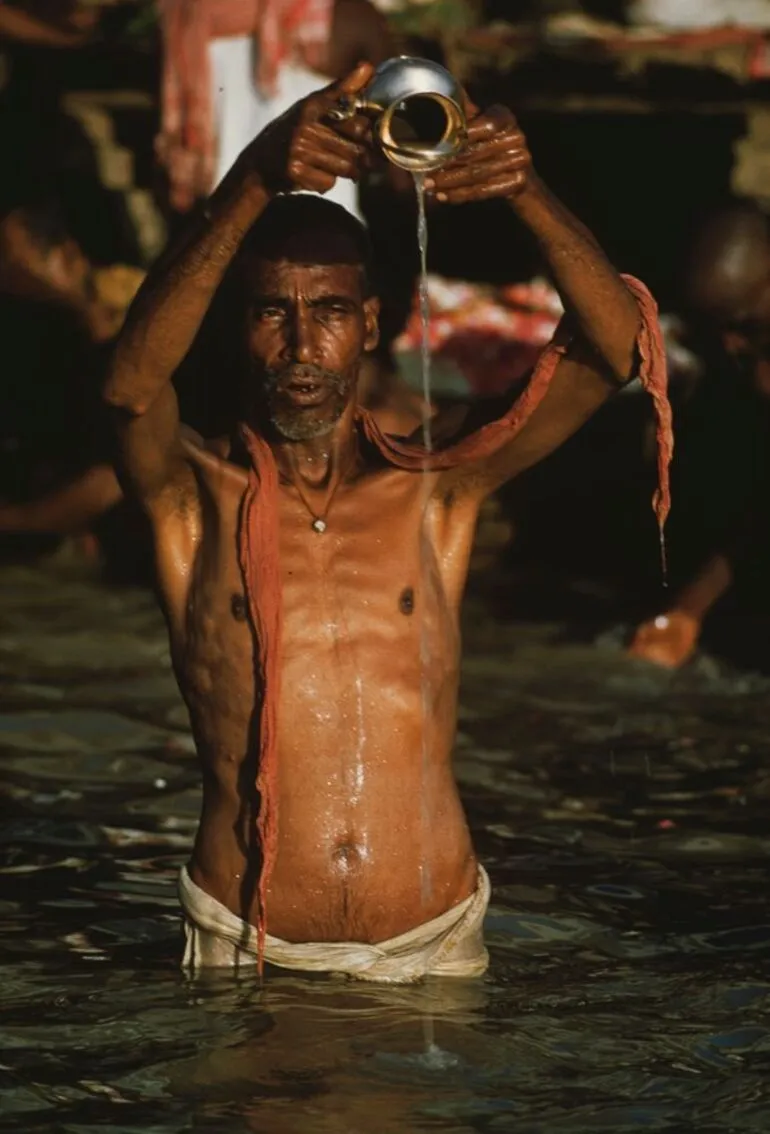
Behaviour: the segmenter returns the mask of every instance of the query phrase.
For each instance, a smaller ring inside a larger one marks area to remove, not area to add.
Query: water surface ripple
[[[0,1131],[142,1134],[188,1131],[335,1132],[514,1132],[518,1134],[649,1131],[709,1134],[770,1130],[770,909],[767,895],[770,705],[767,681],[703,664],[673,678],[622,658],[611,638],[594,645],[570,643],[562,625],[499,623],[476,598],[468,602],[457,767],[476,843],[492,877],[494,895],[487,926],[493,965],[484,982],[434,983],[399,989],[275,975],[262,990],[255,978],[187,980],[179,971],[175,876],[190,847],[199,807],[198,778],[185,713],[170,676],[164,628],[151,596],[30,570],[0,571],[0,749],[3,819],[0,829],[0,1091]]]

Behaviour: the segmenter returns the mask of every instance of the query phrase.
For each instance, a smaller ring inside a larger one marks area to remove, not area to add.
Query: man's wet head
[[[259,425],[270,425],[287,441],[303,441],[329,433],[355,400],[358,372],[363,355],[377,346],[379,301],[373,294],[371,260],[368,236],[362,225],[344,209],[317,196],[297,195],[274,199],[247,237],[240,255],[240,270],[247,297],[247,337],[252,387],[246,396]]]

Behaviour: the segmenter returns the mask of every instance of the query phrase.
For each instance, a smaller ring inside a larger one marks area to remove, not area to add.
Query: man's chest
[[[204,533],[188,606],[185,632],[188,660],[204,658],[208,667],[215,658],[223,680],[243,680],[237,673],[253,675],[253,640],[250,602],[280,602],[282,618],[282,665],[291,680],[301,681],[306,670],[364,664],[371,654],[404,666],[429,645],[436,651],[454,653],[457,608],[464,580],[475,515],[463,520],[451,513],[420,475],[391,472],[340,488],[328,508],[320,497],[298,493],[291,484],[278,487],[278,547],[264,550],[271,555],[277,550],[280,583],[277,595],[261,595],[259,564],[242,563],[239,540],[240,500],[225,501],[219,510],[216,529]]]

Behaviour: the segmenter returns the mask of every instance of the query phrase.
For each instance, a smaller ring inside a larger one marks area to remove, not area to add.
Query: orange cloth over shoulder
[[[275,859],[279,818],[276,788],[281,634],[281,586],[278,519],[278,474],[275,460],[267,442],[246,425],[241,430],[251,461],[249,480],[242,506],[239,533],[239,553],[252,626],[256,637],[258,673],[261,691],[260,750],[258,756],[257,788],[259,795],[258,832],[262,854],[259,894],[258,945],[261,971],[266,925],[266,890]],[[357,425],[363,437],[394,466],[415,472],[451,468],[492,455],[515,437],[541,402],[570,340],[564,321],[545,350],[522,393],[505,415],[457,442],[427,453],[423,446],[383,434],[368,411],[359,411]],[[646,287],[631,276],[622,277],[640,306],[641,322],[637,339],[638,377],[653,401],[657,424],[658,462],[658,486],[653,503],[661,534],[670,508],[669,468],[673,452],[672,416],[667,394],[666,355],[655,302]]]

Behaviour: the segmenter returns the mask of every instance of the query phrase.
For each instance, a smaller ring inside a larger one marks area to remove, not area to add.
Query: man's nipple
[[[232,616],[237,621],[246,621],[247,617],[247,608],[245,596],[238,593],[232,595],[230,604]]]

